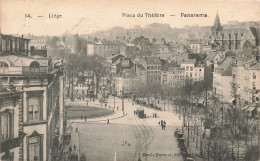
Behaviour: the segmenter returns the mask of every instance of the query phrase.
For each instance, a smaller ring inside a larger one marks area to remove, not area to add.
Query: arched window
[[[40,72],[40,64],[37,62],[32,62],[30,65],[30,72],[36,73]]]
[[[0,62],[0,73],[8,73],[9,71],[9,65],[8,64],[4,62]]]

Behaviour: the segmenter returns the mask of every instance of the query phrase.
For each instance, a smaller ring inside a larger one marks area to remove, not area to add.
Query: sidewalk
[[[73,123],[73,122],[68,121],[68,126],[71,126],[67,128],[69,128],[69,133],[71,134],[70,143],[71,144],[65,145],[64,150],[65,153],[69,154],[69,147],[73,148],[72,149],[72,154],[76,154],[78,156],[78,160],[77,161],[80,159],[80,148],[79,144],[80,146],[79,141],[79,130],[76,128],[74,128]],[[74,150],[74,145],[77,148],[75,149]],[[69,160],[68,158],[68,161],[75,161],[73,160]],[[65,157],[64,160],[65,161],[66,161]]]
[[[88,100],[88,106],[91,106],[103,108],[113,110],[113,114],[112,112],[111,114],[98,117],[90,118],[85,122],[85,120],[83,119],[70,119],[71,122],[82,123],[86,123],[99,122],[106,123],[109,117],[109,120],[114,120],[120,118],[121,118],[127,115],[126,111],[123,115],[122,106],[119,98],[116,98],[117,102],[115,104],[115,110],[114,107],[113,96],[112,98],[111,96],[107,102],[107,104],[105,108],[105,103],[102,103],[102,107],[101,104],[96,98],[94,102],[93,101],[89,102]],[[67,100],[66,103],[67,106],[73,105],[86,106],[86,100],[82,101],[73,101]],[[119,107],[118,109],[117,111],[117,107]]]

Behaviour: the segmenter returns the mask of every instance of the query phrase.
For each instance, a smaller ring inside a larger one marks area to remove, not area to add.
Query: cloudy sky
[[[59,35],[65,33],[89,33],[100,30],[104,30],[116,26],[120,26],[128,28],[135,25],[143,27],[148,24],[155,22],[160,23],[168,23],[172,27],[180,28],[186,25],[200,25],[198,26],[212,25],[217,11],[218,11],[222,25],[230,21],[260,21],[260,0],[72,0],[0,0],[0,10],[1,18],[0,20],[1,32],[5,34],[27,34],[29,33],[37,35]],[[122,13],[134,14],[143,13],[158,13],[165,14],[165,18],[149,18],[145,17],[141,18],[128,18],[122,17]],[[193,18],[181,17],[181,13],[207,14],[209,17],[205,18],[201,17]],[[63,16],[59,19],[49,18],[49,14],[58,14]],[[25,14],[30,14],[31,18],[25,18]]]

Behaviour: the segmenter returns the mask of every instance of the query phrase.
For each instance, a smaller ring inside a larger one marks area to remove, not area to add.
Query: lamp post
[[[121,95],[122,93],[122,107],[123,115],[125,115],[124,110],[124,91],[122,89],[121,93],[122,91]]]
[[[115,84],[113,84],[113,89],[114,101],[114,110],[115,108]]]

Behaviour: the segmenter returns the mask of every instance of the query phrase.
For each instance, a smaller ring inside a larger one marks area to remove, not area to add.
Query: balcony
[[[19,146],[20,144],[21,142],[22,144],[23,139],[26,134],[20,131],[19,132],[19,136],[15,138],[6,140],[7,141],[2,141],[1,144],[1,151],[3,152],[7,152],[12,149]]]
[[[22,67],[22,74],[37,74],[35,75],[40,74],[44,74],[48,73],[48,69],[47,66],[42,66],[39,68],[35,68],[33,69],[29,67]]]

